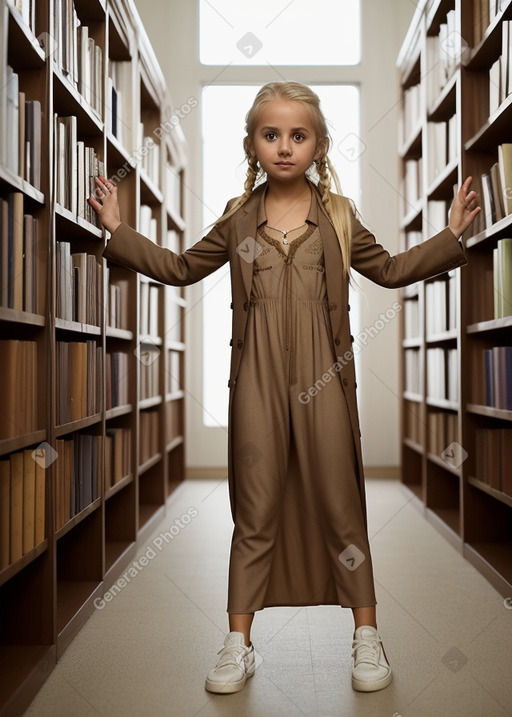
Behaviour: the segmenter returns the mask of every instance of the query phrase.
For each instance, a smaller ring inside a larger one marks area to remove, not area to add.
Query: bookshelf
[[[454,185],[470,174],[484,209],[463,238],[469,265],[404,290],[401,347],[402,403],[402,482],[428,518],[504,597],[512,592],[512,347],[512,150],[510,131],[512,124],[512,0],[426,0],[419,4],[398,58],[401,105],[399,149],[402,183],[401,231],[403,248],[408,248],[446,226]]]
[[[168,287],[107,262],[101,257],[107,239],[87,201],[93,176],[101,172],[117,182],[122,218],[163,246],[183,251],[185,226],[182,191],[186,161],[182,131],[169,121],[174,114],[164,78],[132,0],[1,0],[0,5],[0,208],[1,214],[0,389],[4,398],[0,417],[0,715],[21,715],[51,672],[60,656],[95,609],[94,604],[120,577],[157,523],[165,514],[168,497],[184,477],[184,296],[182,288]]]

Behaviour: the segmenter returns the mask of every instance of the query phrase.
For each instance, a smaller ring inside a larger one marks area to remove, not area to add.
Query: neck
[[[291,183],[287,182],[277,182],[271,179],[268,179],[267,197],[271,197],[273,201],[279,201],[293,202],[298,201],[304,198],[306,194],[309,195],[310,189],[308,180],[304,177]]]

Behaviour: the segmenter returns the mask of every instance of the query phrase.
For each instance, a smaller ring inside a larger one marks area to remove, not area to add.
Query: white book
[[[42,117],[41,104],[39,100],[26,101],[26,119],[27,121],[26,128],[29,133],[29,142],[27,164],[27,172],[26,177],[36,189],[40,189],[41,183],[41,129]]]
[[[79,51],[80,61],[79,82],[79,86],[78,88],[81,95],[88,101],[88,94],[90,82],[89,73],[88,27],[81,24],[80,31],[80,47]]]
[[[459,156],[458,125],[458,117],[455,113],[448,122],[448,138],[447,140],[448,146],[447,150],[448,154],[447,159],[448,163],[452,162]]]
[[[88,103],[94,108],[95,96],[96,92],[95,83],[96,77],[94,69],[95,47],[95,43],[93,37],[88,37],[88,53],[87,82],[87,93],[86,98]]]
[[[158,244],[158,225],[157,220],[156,218],[152,218],[150,224],[150,230],[149,237],[152,242],[156,244]]]
[[[159,287],[154,285],[150,285],[149,290],[149,334],[152,336],[158,336],[158,309]]]
[[[489,115],[492,115],[499,107],[501,103],[501,56],[492,64],[489,73]]]
[[[94,86],[95,90],[94,95],[94,101],[93,106],[97,113],[100,119],[104,117],[103,106],[104,102],[103,97],[103,56],[101,47],[99,45],[95,45],[94,50],[95,78]]]
[[[140,281],[140,322],[139,331],[140,335],[145,336],[149,333],[149,326],[148,322],[149,310],[149,283],[146,281]]]
[[[77,170],[76,174],[77,178],[77,212],[79,217],[86,218],[86,211],[85,206],[88,186],[85,180],[85,148],[84,141],[78,139],[77,144]]]
[[[508,41],[508,45],[505,50],[507,61],[507,85],[506,92],[507,96],[512,94],[512,20],[506,21],[505,19],[503,22],[503,29],[506,24],[508,29],[506,30]]]
[[[512,214],[512,143],[505,143],[498,146],[498,154],[499,170],[504,202],[504,207],[506,215]]]
[[[56,68],[60,69],[62,65],[61,55],[62,53],[61,28],[61,4],[57,1],[53,6],[53,30],[52,34],[55,44],[55,49],[51,56]]]
[[[449,330],[457,328],[458,318],[458,309],[457,286],[457,279],[455,270],[449,271],[448,290],[448,323],[447,327]]]
[[[7,137],[7,90],[6,86],[7,78],[7,53],[5,49],[7,45],[9,17],[9,12],[8,8],[4,3],[0,3],[0,44],[3,49],[0,53],[0,165],[6,165]]]
[[[66,154],[67,150],[66,137],[66,128],[60,117],[57,120],[57,146],[58,150],[57,169],[57,201],[62,207],[66,207],[67,203],[67,189],[68,183]]]
[[[458,402],[459,388],[458,361],[458,356],[457,349],[447,349],[447,375],[448,379],[447,392],[446,398],[453,402]]]
[[[433,183],[442,172],[446,166],[447,162],[447,126],[445,122],[434,123],[430,122],[427,126],[428,158],[428,180],[429,184]]]
[[[67,180],[68,195],[67,198],[67,207],[75,216],[77,211],[77,118],[74,114],[70,116],[61,118],[67,129],[67,149],[66,162],[68,175]]]
[[[140,233],[149,238],[151,237],[151,227],[152,211],[150,205],[140,205],[140,218],[139,222],[140,226]]]
[[[18,148],[19,144],[19,77],[10,66],[7,66],[7,74],[6,78],[7,86],[7,103],[6,122],[8,129],[8,137],[6,155],[6,165],[14,174],[19,175],[19,152]]]
[[[448,220],[447,207],[447,202],[440,200],[430,200],[427,205],[427,224],[429,237],[436,234],[446,228]]]
[[[83,323],[87,323],[87,314],[86,310],[87,304],[87,286],[88,282],[87,269],[87,254],[83,252],[71,254],[74,281],[73,284],[73,306],[75,313],[74,320]]]
[[[104,118],[105,125],[105,129],[107,133],[113,133],[113,110],[112,101],[113,91],[115,91],[115,87],[111,76],[109,75],[106,82],[106,110]]]

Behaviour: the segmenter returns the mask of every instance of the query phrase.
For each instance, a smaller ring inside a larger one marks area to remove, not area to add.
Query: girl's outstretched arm
[[[96,188],[94,194],[90,196],[88,200],[90,204],[97,213],[101,224],[112,234],[121,223],[120,214],[117,196],[117,187],[105,177],[101,176],[95,178]]]
[[[455,188],[454,193],[454,199],[450,209],[449,220],[449,227],[458,239],[470,225],[481,210],[475,191],[470,190],[472,177],[468,176],[465,180],[460,188]]]

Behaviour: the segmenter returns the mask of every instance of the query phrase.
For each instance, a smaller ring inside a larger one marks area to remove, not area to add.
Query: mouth
[[[284,161],[275,163],[277,165],[275,166],[284,167],[290,167],[294,166],[293,163]]]

